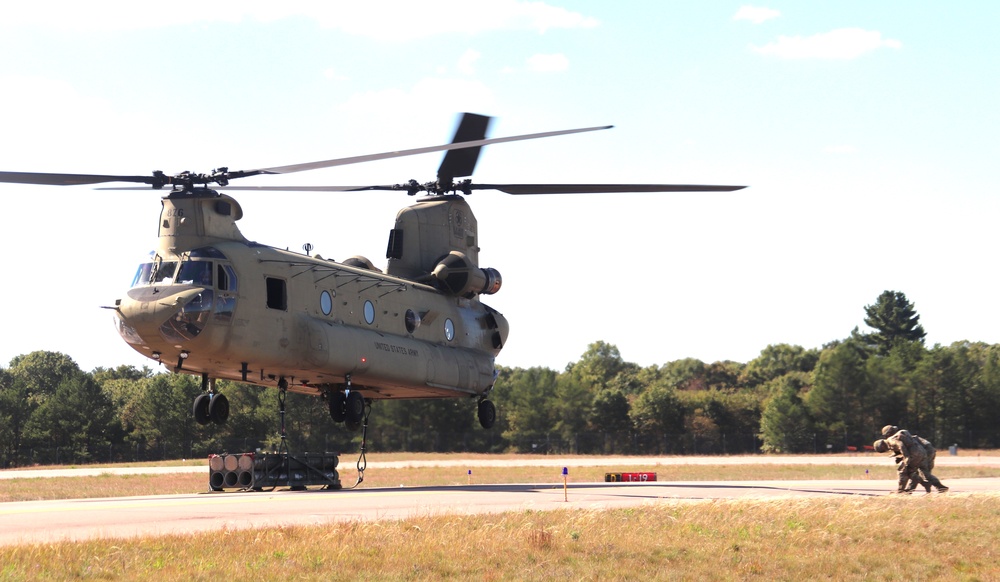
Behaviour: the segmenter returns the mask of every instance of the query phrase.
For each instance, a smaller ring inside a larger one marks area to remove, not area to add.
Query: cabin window
[[[322,312],[326,315],[330,315],[332,311],[333,305],[332,297],[329,291],[324,290],[321,294],[320,299],[320,304]]]
[[[421,325],[421,316],[411,309],[407,309],[404,316],[404,322],[407,332],[411,334]]]
[[[455,336],[455,326],[453,321],[449,318],[445,320],[444,325],[445,337],[448,341],[452,341]]]
[[[375,309],[373,304],[370,300],[366,300],[364,306],[364,315],[365,321],[369,324],[373,324],[375,317]]]
[[[268,308],[279,310],[287,310],[287,299],[286,284],[285,280],[271,277],[266,277],[266,303]]]

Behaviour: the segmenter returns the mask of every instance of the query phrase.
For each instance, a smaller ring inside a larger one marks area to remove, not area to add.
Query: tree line
[[[865,308],[867,333],[854,329],[849,336],[814,350],[787,344],[769,345],[751,362],[680,360],[645,368],[623,360],[616,346],[599,341],[561,372],[547,368],[502,368],[491,398],[498,404],[499,417],[492,430],[481,429],[475,419],[475,399],[376,401],[367,434],[368,451],[450,451],[609,454],[669,454],[806,453],[838,451],[871,443],[884,423],[902,425],[942,446],[993,448],[1000,446],[1000,345],[966,342],[926,347],[917,311],[901,292],[886,291]],[[211,453],[277,449],[283,442],[292,451],[337,451],[349,456],[359,450],[361,436],[332,421],[321,398],[288,393],[283,437],[276,390],[219,380],[216,388],[228,396],[232,410],[227,424],[200,426],[192,419],[191,404],[201,390],[198,377],[127,366],[84,372],[65,354],[41,351],[15,357],[6,368],[0,367],[0,461],[4,466],[195,457]]]

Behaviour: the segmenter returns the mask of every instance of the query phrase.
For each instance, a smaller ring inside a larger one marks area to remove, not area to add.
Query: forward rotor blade
[[[514,195],[561,194],[616,193],[676,192],[725,192],[743,189],[746,186],[714,185],[698,185],[676,184],[666,185],[644,184],[471,184],[469,189],[482,190],[496,190]]]
[[[685,185],[625,184],[473,184],[456,184],[456,190],[460,191],[464,188],[471,190],[495,190],[514,195],[577,194],[604,193],[690,192],[726,192],[740,190],[747,186],[715,185]],[[386,191],[408,191],[407,184],[391,185],[349,186],[229,186],[216,189],[221,190],[264,191],[340,192],[381,190]]]
[[[131,176],[76,174],[46,173],[12,172],[0,172],[0,182],[43,185],[81,185],[111,182],[132,182],[150,184],[154,184],[158,178],[151,176]]]
[[[609,129],[614,126],[603,126],[546,132],[507,137],[473,140],[428,147],[403,150],[306,163],[258,169],[231,173],[234,177],[239,177],[260,174],[284,174],[336,166],[353,164],[384,159],[459,149],[477,147],[493,144],[549,137]]]
[[[337,166],[443,151],[458,150],[466,148],[477,148],[486,145],[610,129],[613,125],[584,128],[537,133],[506,137],[457,142],[436,146],[403,150],[283,166],[228,172],[219,175],[227,180],[263,174],[284,174]],[[0,172],[0,182],[47,185],[80,185],[113,182],[130,182],[148,184],[158,188],[171,184],[184,184],[186,179],[162,175],[136,176],[17,172]],[[194,183],[207,183],[218,180],[215,174],[207,176],[199,175],[192,176]]]

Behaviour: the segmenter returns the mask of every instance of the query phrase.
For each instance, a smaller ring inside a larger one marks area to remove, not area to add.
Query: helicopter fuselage
[[[140,267],[130,290],[117,303],[118,331],[135,350],[177,371],[268,386],[285,386],[291,391],[318,394],[347,386],[372,399],[482,396],[492,388],[495,379],[494,360],[506,339],[509,327],[502,315],[479,301],[478,296],[458,296],[427,284],[383,273],[361,257],[340,263],[247,241],[234,224],[242,212],[233,198],[207,190],[164,197],[158,247]]]

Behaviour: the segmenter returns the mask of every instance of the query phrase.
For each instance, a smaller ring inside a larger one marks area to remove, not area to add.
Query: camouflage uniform
[[[909,492],[919,484],[923,484],[928,493],[932,484],[940,493],[949,490],[931,472],[936,452],[929,442],[919,437],[915,437],[905,430],[898,430],[887,438],[875,442],[875,448],[880,452],[891,450],[896,456],[897,468],[899,475],[898,492]],[[907,488],[908,481],[913,483],[911,487]],[[925,448],[925,441],[930,448]]]
[[[918,484],[922,484],[929,493],[931,485],[936,486],[939,492],[943,492],[948,490],[931,472],[935,466],[936,458],[936,449],[929,441],[918,435],[913,435],[906,430],[894,425],[885,425],[881,431],[884,438],[901,432],[903,439],[907,438],[920,444],[924,450],[924,460],[917,468],[922,478],[923,483],[912,479],[908,489],[911,492]],[[901,460],[897,458],[897,464]]]
[[[913,490],[907,486],[910,482],[914,488],[918,484],[923,484],[925,488],[929,487],[921,477],[918,468],[919,463],[923,460],[923,451],[914,447],[912,439],[907,435],[897,435],[875,441],[874,447],[877,452],[892,452],[895,459],[898,476],[898,484],[897,493],[907,493]]]

